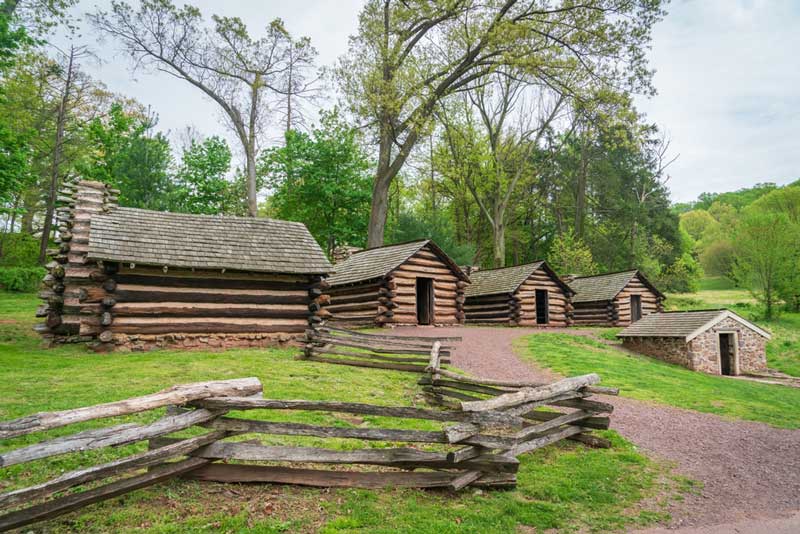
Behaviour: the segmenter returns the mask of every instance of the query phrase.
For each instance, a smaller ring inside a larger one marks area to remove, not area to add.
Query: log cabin
[[[67,186],[60,196],[58,247],[45,278],[42,296],[47,302],[37,313],[47,320],[37,328],[47,342],[88,342],[97,350],[144,350],[163,346],[202,347],[257,346],[288,341],[303,334],[309,325],[323,322],[326,316],[326,278],[333,268],[304,224],[269,219],[185,214],[117,207],[114,190],[99,182],[81,181]]]
[[[621,272],[575,278],[568,283],[574,292],[572,300],[573,308],[573,323],[578,326],[627,326],[646,315],[663,310],[664,295],[638,270],[630,270]]]
[[[346,326],[454,325],[463,324],[465,316],[463,309],[465,289],[470,282],[467,276],[432,240],[421,240],[353,252],[350,257],[335,265],[335,274],[328,280],[329,285],[331,321]]]
[[[570,326],[572,305],[570,299],[573,294],[572,289],[558,277],[545,261],[537,261],[532,263],[504,268],[474,271],[470,274],[471,283],[466,290],[465,310],[467,323],[478,324],[497,324],[514,326],[563,327]]]
[[[624,346],[634,351],[697,371],[720,375],[735,375],[764,373],[767,369],[766,344],[771,337],[770,333],[727,309],[653,313],[634,323],[617,334]]]

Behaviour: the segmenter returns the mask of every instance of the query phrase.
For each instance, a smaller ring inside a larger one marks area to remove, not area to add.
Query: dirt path
[[[757,532],[770,530],[767,520],[779,518],[786,531],[800,531],[800,430],[777,429],[761,423],[725,420],[717,416],[619,397],[606,399],[615,405],[611,426],[650,454],[676,463],[678,472],[704,484],[702,495],[688,495],[683,502],[674,504],[670,511],[674,519],[669,528],[700,528],[686,532],[724,532],[709,527],[717,525],[740,525],[744,530],[731,528],[725,532]],[[519,360],[512,348],[514,338],[537,331],[532,329],[471,328],[398,328],[395,333],[434,336],[462,336],[463,340],[452,354],[453,364],[477,376],[499,379],[513,379],[552,380],[556,375]],[[574,335],[592,335],[587,331],[563,330]],[[784,530],[774,529],[774,534]]]

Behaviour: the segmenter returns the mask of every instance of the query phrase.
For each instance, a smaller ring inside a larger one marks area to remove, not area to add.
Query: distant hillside
[[[786,186],[779,186],[771,182],[760,183],[750,188],[743,188],[736,191],[720,193],[711,193],[705,192],[700,195],[696,201],[673,204],[673,211],[679,214],[687,212],[695,209],[703,209],[707,210],[713,202],[718,201],[732,206],[738,209],[745,207],[755,201],[772,191],[782,187],[795,186],[800,185],[800,179]]]

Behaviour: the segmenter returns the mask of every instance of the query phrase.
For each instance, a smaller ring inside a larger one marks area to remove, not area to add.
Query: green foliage
[[[41,267],[8,267],[2,266],[0,269],[0,288],[10,291],[21,292],[28,292],[35,291],[39,286],[46,273],[45,269]]]
[[[448,225],[449,221],[440,216],[427,214],[418,215],[408,211],[404,211],[391,219],[387,228],[387,243],[398,243],[422,239],[431,239],[459,265],[472,265],[475,255],[475,247],[467,243],[460,243],[456,240],[451,226]]]
[[[743,188],[733,192],[717,193],[703,193],[698,197],[698,201],[694,205],[695,209],[708,209],[716,202],[729,205],[739,210],[744,208],[777,188],[776,184],[767,182],[758,184],[749,188]]]
[[[706,274],[714,276],[719,276],[732,277],[735,257],[735,248],[732,242],[728,240],[715,241],[705,246],[699,256],[700,262]]]
[[[703,270],[700,264],[690,253],[687,252],[682,255],[672,264],[662,271],[656,280],[657,284],[662,291],[689,292],[697,291],[699,287],[699,282],[703,275]]]
[[[78,166],[80,174],[85,178],[105,182],[120,189],[119,205],[148,209],[163,210],[168,208],[169,191],[171,187],[169,169],[172,162],[171,148],[168,139],[160,132],[153,134],[155,121],[138,109],[125,109],[122,103],[117,102],[112,105],[107,116],[93,119],[87,129],[87,136],[93,150]]]
[[[713,229],[720,224],[707,210],[700,209],[696,209],[680,215],[680,222],[681,228],[687,232],[695,241],[700,241],[706,232]]]
[[[39,240],[31,235],[22,233],[4,233],[0,235],[0,266],[7,267],[30,267],[37,266],[38,262],[39,248]]]
[[[592,257],[591,249],[581,240],[575,237],[574,233],[570,231],[558,236],[554,239],[547,257],[547,261],[556,272],[560,274],[572,274],[584,276],[592,275],[598,273],[598,268]]]
[[[171,205],[172,211],[202,214],[224,214],[229,213],[242,205],[241,197],[237,198],[236,184],[228,180],[226,176],[230,169],[232,153],[225,140],[216,136],[200,141],[192,140],[189,147],[184,150],[181,163],[174,180]]]
[[[780,428],[800,428],[800,389],[738,380],[693,371],[649,357],[630,354],[588,338],[563,334],[539,334],[521,338],[517,345],[524,356],[565,376],[572,376],[595,372],[602,376],[605,383],[619,387],[621,395],[652,402],[657,402],[682,408],[717,414],[730,418],[760,421]]]
[[[285,146],[266,150],[260,159],[259,174],[266,177],[266,182],[274,191],[270,199],[270,205],[276,218],[303,222],[329,256],[337,245],[363,246],[365,242],[371,194],[372,178],[369,172],[370,163],[367,155],[360,145],[358,130],[344,122],[335,110],[322,115],[320,126],[312,129],[311,134],[295,131],[287,132]]]

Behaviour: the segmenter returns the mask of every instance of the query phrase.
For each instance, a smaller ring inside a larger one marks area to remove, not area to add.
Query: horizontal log
[[[472,377],[446,370],[441,370],[440,374],[445,377],[459,381],[469,383],[512,388],[539,387],[545,383],[528,381],[520,381],[500,380]],[[610,395],[619,395],[619,389],[615,388],[593,385],[582,388],[582,390],[591,393]]]
[[[10,530],[44,520],[53,518],[84,507],[90,504],[116,497],[144,487],[150,486],[186,473],[208,464],[209,460],[198,458],[191,458],[180,462],[163,464],[153,468],[144,474],[124,479],[79,493],[69,495],[24,509],[0,517],[0,531]]]
[[[151,316],[164,317],[210,317],[239,318],[307,318],[310,313],[306,304],[282,304],[260,305],[205,303],[157,302],[124,303],[115,306],[114,315],[118,317],[147,317]]]
[[[171,405],[180,405],[196,400],[212,397],[235,397],[255,395],[262,391],[262,385],[256,377],[177,385],[153,394],[88,407],[52,412],[43,412],[12,420],[0,422],[0,439],[7,439],[35,432],[57,428],[76,423],[143,412]]]
[[[369,282],[365,283],[359,283],[351,285],[331,285],[331,287],[324,292],[330,295],[334,301],[336,297],[350,295],[360,295],[379,292],[383,287],[383,282]]]
[[[123,445],[153,438],[188,428],[215,418],[223,412],[200,409],[173,416],[167,416],[147,425],[125,424],[114,427],[85,431],[72,435],[41,442],[0,454],[0,466],[8,466],[79,451],[93,450],[106,447]]]
[[[357,303],[368,302],[375,302],[379,297],[377,293],[373,292],[350,295],[343,295],[332,297],[328,294],[327,297],[330,305],[340,305]],[[388,298],[387,296],[382,298]]]
[[[525,388],[513,393],[506,393],[495,398],[482,401],[468,402],[462,402],[462,409],[469,411],[482,411],[507,408],[530,402],[543,400],[561,394],[579,390],[580,388],[598,383],[601,378],[596,374],[592,373],[586,375],[568,378],[546,385],[533,388]]]
[[[343,450],[308,447],[282,446],[271,446],[247,442],[217,442],[196,450],[191,456],[218,460],[337,464],[376,465],[400,468],[442,468],[475,469],[488,472],[516,473],[520,464],[515,457],[493,454],[485,454],[456,465],[447,461],[447,455],[443,453],[428,452],[412,448],[394,448]]]
[[[353,303],[341,304],[336,300],[329,306],[326,308],[332,313],[337,314],[351,312],[376,313],[378,308],[377,299],[373,296],[372,300]]]
[[[456,422],[469,422],[485,426],[491,426],[512,428],[521,427],[523,423],[521,418],[500,412],[466,412],[454,410],[434,410],[421,408],[371,405],[371,404],[334,401],[278,400],[247,397],[222,397],[204,399],[192,402],[192,405],[214,410],[250,410],[257,409],[317,411],[363,415],[372,415],[386,417]]]
[[[240,278],[241,274],[237,275],[222,274],[218,271],[206,277],[194,276],[190,273],[179,274],[171,270],[167,276],[160,269],[157,274],[148,275],[138,274],[126,274],[126,268],[115,277],[119,284],[170,287],[178,287],[198,289],[232,289],[255,290],[300,291],[306,291],[312,283],[307,279],[295,279],[291,281],[270,280],[255,276]]]
[[[0,508],[7,508],[22,503],[45,497],[70,488],[137,469],[153,466],[173,457],[184,456],[200,448],[223,438],[227,433],[223,431],[214,431],[203,435],[176,441],[156,450],[150,450],[121,459],[90,467],[67,472],[52,480],[33,486],[13,491],[0,495]]]
[[[449,443],[444,431],[428,431],[399,429],[327,427],[296,423],[273,422],[225,417],[220,417],[202,425],[215,429],[236,432],[259,433],[279,435],[307,436],[325,438],[337,438],[416,443]],[[505,449],[514,446],[517,441],[509,437],[486,435],[476,435],[468,438],[461,443],[482,446],[489,448]]]
[[[427,363],[428,359],[423,357],[386,356],[372,353],[363,353],[337,350],[326,348],[315,348],[311,349],[311,354],[317,356],[324,356],[328,355],[337,356],[343,356],[347,358],[363,359],[367,360],[402,363]]]
[[[556,430],[543,436],[539,437],[517,444],[508,451],[508,454],[515,456],[538,449],[561,440],[565,439],[570,436],[586,431],[587,430],[577,426],[567,426],[567,427]]]
[[[305,291],[249,290],[229,289],[207,290],[188,288],[132,285],[128,284],[119,284],[116,289],[116,297],[119,302],[198,302],[240,304],[307,304],[311,301]]]
[[[332,327],[324,327],[319,330],[325,332],[337,332],[358,337],[359,336],[364,336],[374,340],[382,340],[406,342],[407,341],[417,341],[430,342],[431,346],[435,341],[446,342],[461,342],[463,338],[459,336],[419,336],[395,335],[376,333],[366,333],[343,329]]]
[[[307,325],[307,321],[303,319],[255,319],[211,318],[135,318],[128,317],[116,319],[113,328],[114,333],[137,334],[196,333],[302,333]]]
[[[317,470],[270,466],[223,464],[211,464],[186,474],[185,478],[196,480],[235,483],[272,483],[319,487],[351,487],[371,489],[402,487],[420,488],[447,487],[459,475],[446,472],[357,472]],[[487,473],[471,485],[476,486],[512,486],[517,482],[514,474],[495,474]]]
[[[317,356],[313,355],[307,360],[325,363],[344,365],[359,367],[375,368],[400,371],[415,372],[421,373],[425,372],[425,366],[421,365],[395,363],[361,360],[354,360]]]

